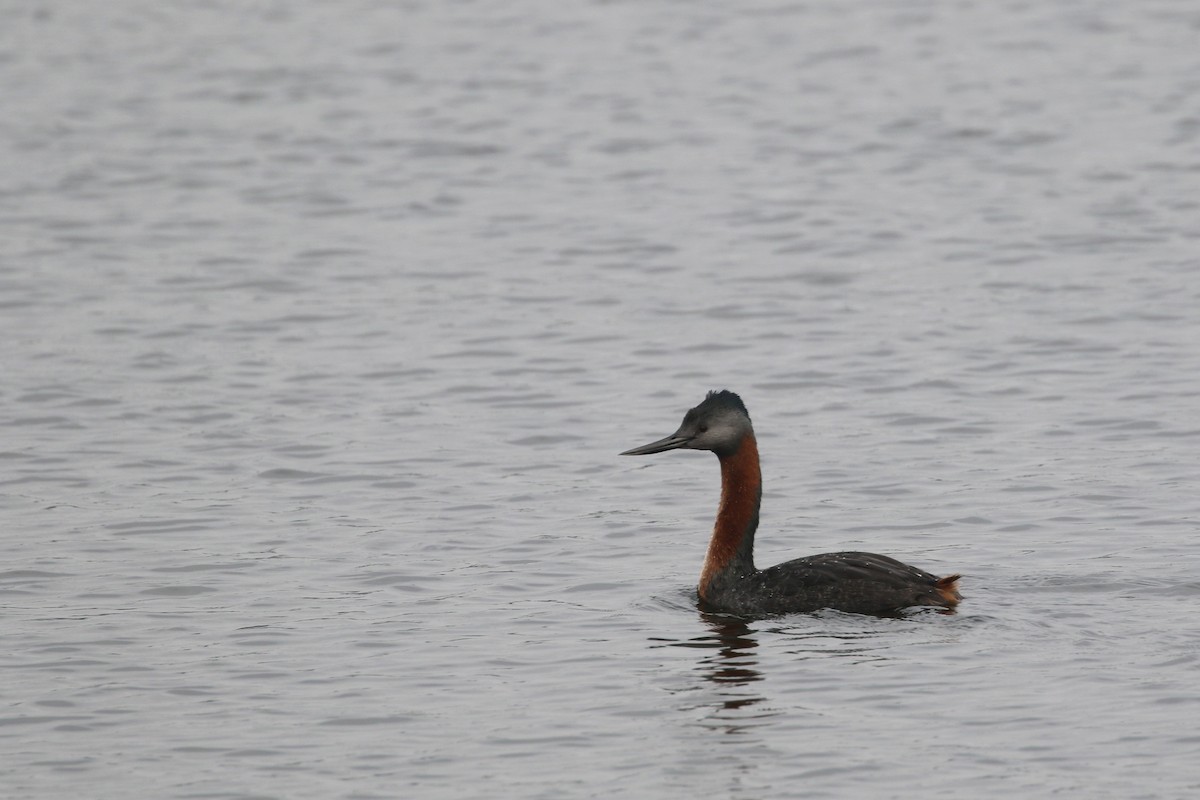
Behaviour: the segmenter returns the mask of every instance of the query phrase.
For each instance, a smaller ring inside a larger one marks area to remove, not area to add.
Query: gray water
[[[0,581],[0,784],[8,798],[981,797],[1188,798],[1200,790],[1200,584],[1195,565],[1200,512],[1200,10],[1194,2],[401,2],[153,3],[8,3],[0,36]],[[829,550],[865,548],[963,579],[960,613],[880,619],[827,612],[744,623],[700,614],[693,594],[716,502],[718,466],[708,453],[618,459],[617,452],[669,433],[708,388],[740,391],[758,427],[766,483],[758,563]]]

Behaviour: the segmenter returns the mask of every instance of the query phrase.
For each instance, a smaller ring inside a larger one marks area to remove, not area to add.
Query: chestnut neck
[[[753,561],[754,536],[759,523],[762,483],[758,449],[754,434],[750,430],[732,453],[718,454],[721,466],[722,487],[720,504],[698,588],[700,598],[705,599],[733,580],[756,571]]]

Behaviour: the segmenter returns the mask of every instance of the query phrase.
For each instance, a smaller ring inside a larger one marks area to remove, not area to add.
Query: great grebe
[[[955,607],[962,598],[957,589],[958,573],[941,578],[886,556],[862,552],[827,553],[791,560],[763,570],[756,569],[753,559],[754,536],[759,522],[762,483],[758,449],[749,414],[739,395],[729,391],[709,392],[704,401],[687,412],[679,429],[668,437],[624,452],[620,455],[645,455],[681,448],[713,451],[720,461],[722,480],[721,500],[697,591],[702,604],[712,610],[749,616],[811,611],[827,608],[856,613],[885,614],[916,606]]]

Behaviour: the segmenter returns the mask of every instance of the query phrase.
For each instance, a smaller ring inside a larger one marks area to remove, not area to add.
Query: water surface
[[[1200,378],[1197,118],[1200,12],[1183,0],[1050,4],[381,2],[171,5],[126,1],[17,7],[0,35],[0,369],[0,579],[6,634],[0,695],[0,777],[12,798],[70,797],[802,797],[1056,796],[1177,799],[1200,791],[1196,541]],[[766,482],[759,564],[826,550],[868,549],[964,577],[961,613],[880,620],[828,612],[748,622],[700,614],[692,595],[716,501],[717,463],[705,453],[622,459],[616,453],[669,433],[708,388],[740,391],[758,429]]]

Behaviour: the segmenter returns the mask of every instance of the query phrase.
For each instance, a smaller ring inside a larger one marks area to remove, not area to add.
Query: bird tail
[[[962,575],[954,574],[937,579],[935,583],[935,590],[940,597],[945,606],[951,608],[957,605],[963,599],[958,590],[957,582]]]

